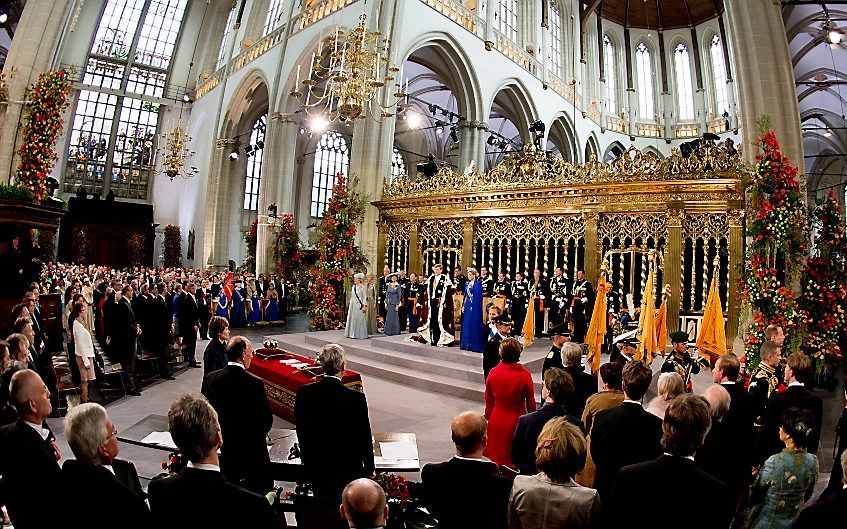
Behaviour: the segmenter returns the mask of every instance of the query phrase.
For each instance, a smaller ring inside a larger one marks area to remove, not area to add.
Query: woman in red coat
[[[522,347],[516,339],[510,338],[503,341],[499,348],[501,362],[491,370],[486,381],[485,398],[486,405],[485,416],[488,421],[487,435],[488,441],[484,455],[499,465],[513,467],[511,456],[512,441],[519,417],[536,409],[533,381],[531,375],[519,362]]]

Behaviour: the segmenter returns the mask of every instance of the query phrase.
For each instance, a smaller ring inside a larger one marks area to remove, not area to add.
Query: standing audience
[[[585,409],[582,416],[583,430],[586,434],[587,457],[585,466],[577,475],[575,479],[579,484],[589,487],[594,487],[595,473],[596,469],[591,454],[591,431],[596,414],[604,410],[620,406],[625,397],[622,391],[622,374],[623,364],[619,362],[608,362],[601,365],[598,372],[601,391],[593,395],[587,400]]]
[[[227,364],[226,345],[230,335],[230,329],[228,320],[220,316],[213,316],[209,322],[208,329],[210,340],[203,354],[203,363],[204,377],[214,371],[224,368]]]
[[[657,387],[658,395],[652,399],[645,408],[647,411],[661,419],[664,419],[665,412],[675,398],[682,394],[685,390],[685,385],[680,375],[675,372],[665,372],[660,374]]]
[[[88,402],[89,398],[89,383],[97,381],[94,367],[94,363],[96,354],[91,335],[84,323],[84,313],[85,307],[83,303],[78,302],[73,304],[68,320],[70,326],[73,343],[74,359],[69,361],[75,362],[79,370],[80,382],[80,396],[82,404]]]
[[[597,392],[597,380],[591,375],[585,372],[582,363],[582,348],[578,343],[570,342],[563,344],[561,352],[562,360],[564,365],[563,369],[572,377],[575,390],[574,394],[564,403],[569,412],[579,417],[581,417],[589,397]]]

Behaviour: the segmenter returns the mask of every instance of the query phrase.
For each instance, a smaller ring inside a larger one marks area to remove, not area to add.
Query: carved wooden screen
[[[425,220],[421,222],[419,238],[422,258],[423,275],[428,275],[432,273],[432,266],[437,263],[441,263],[444,267],[444,272],[452,276],[453,269],[457,266],[462,266],[461,257],[463,242],[463,221],[459,219],[451,219],[447,220]]]
[[[663,255],[667,239],[667,217],[665,213],[646,213],[642,214],[601,214],[597,235],[602,243],[603,255],[611,272],[612,289],[620,296],[622,306],[626,306],[628,295],[632,294],[634,307],[640,306],[643,292],[646,285],[649,266],[649,250],[657,252],[659,265],[657,269],[655,297],[658,305],[661,301],[664,286]]]
[[[718,255],[720,264],[719,287],[722,309],[727,311],[727,302],[729,270],[728,233],[727,215],[723,213],[696,213],[684,215],[683,227],[682,283],[681,288],[681,310],[689,312],[703,312],[714,272],[714,259]]]
[[[577,270],[583,269],[585,253],[585,221],[581,215],[563,215],[559,216],[513,217],[484,218],[480,220],[476,232],[476,243],[474,258],[477,267],[486,266],[494,277],[502,270],[509,280],[513,280],[517,272],[521,272],[525,278],[532,277],[534,268],[539,268],[544,276],[551,277],[556,266],[563,268],[567,277],[573,280]]]
[[[409,243],[409,222],[388,222],[383,227],[386,232],[385,262],[391,271],[407,270],[409,263],[409,256],[410,252]]]

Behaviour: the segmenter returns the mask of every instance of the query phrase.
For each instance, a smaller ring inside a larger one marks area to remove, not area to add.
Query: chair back
[[[339,511],[340,499],[334,498],[311,496],[299,494],[294,494],[292,498],[294,506],[294,511],[298,529],[302,528],[307,529],[348,529],[346,521],[341,516]]]

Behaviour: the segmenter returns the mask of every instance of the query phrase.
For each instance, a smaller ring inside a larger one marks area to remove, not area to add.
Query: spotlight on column
[[[458,143],[460,140],[458,134],[457,129],[455,126],[451,126],[450,129],[450,137],[454,143]]]
[[[828,31],[827,35],[828,41],[829,39],[830,44],[836,45],[840,43],[843,37],[842,33],[833,27],[833,28]]]
[[[494,135],[490,135],[486,141],[487,144],[493,146],[497,145],[498,142],[497,139]]]
[[[4,24],[6,23],[8,19],[8,15],[5,13],[0,13],[0,24]]]
[[[238,150],[236,149],[231,152],[229,156],[230,160],[234,161],[239,159],[239,155],[240,157]]]
[[[405,117],[407,124],[410,129],[416,129],[420,127],[421,123],[421,116],[416,112],[409,111],[405,113]]]
[[[438,135],[442,135],[444,131],[444,127],[442,122],[440,121],[438,121],[435,129],[435,133]]]

